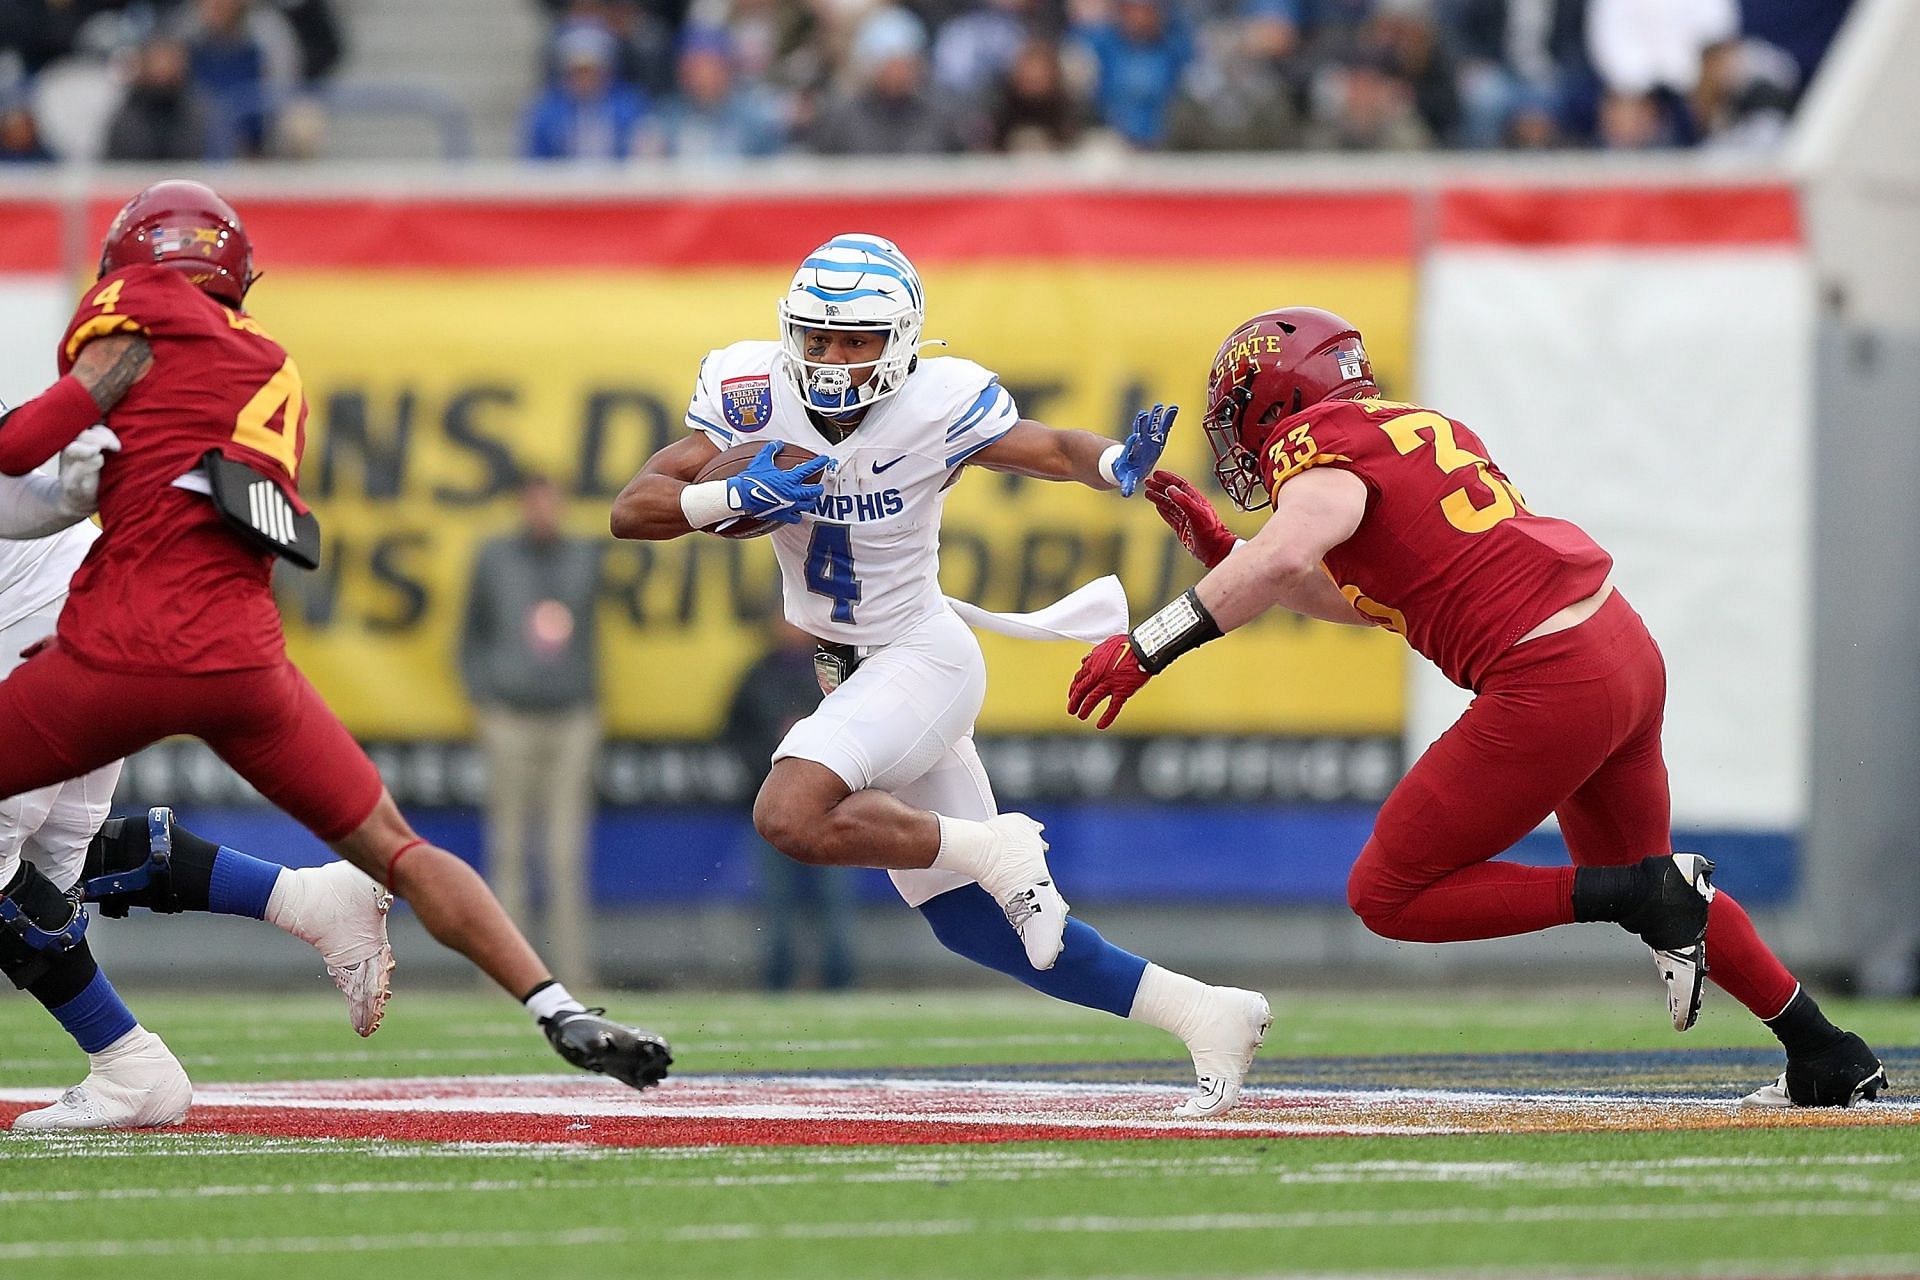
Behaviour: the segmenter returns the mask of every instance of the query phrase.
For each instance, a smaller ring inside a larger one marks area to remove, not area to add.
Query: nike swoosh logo
[[[891,468],[904,460],[911,455],[902,455],[883,464],[878,462],[873,463],[872,472],[877,475]]]

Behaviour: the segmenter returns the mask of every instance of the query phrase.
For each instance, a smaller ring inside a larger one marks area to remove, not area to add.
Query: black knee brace
[[[131,907],[140,906],[160,914],[206,909],[216,846],[175,824],[170,808],[155,807],[144,818],[110,818],[90,843],[80,883],[86,900],[97,903],[102,916],[123,918]]]
[[[62,893],[34,864],[23,862],[18,873],[0,891],[0,970],[17,988],[26,989],[45,977],[59,956],[82,945],[88,919],[77,894]]]

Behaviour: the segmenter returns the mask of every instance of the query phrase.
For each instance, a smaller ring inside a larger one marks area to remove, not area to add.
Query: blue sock
[[[267,906],[278,878],[285,868],[278,864],[264,861],[221,845],[214,858],[208,894],[208,910],[213,913],[264,919]]]
[[[96,970],[91,980],[78,996],[50,1010],[53,1015],[73,1037],[83,1052],[95,1053],[105,1049],[137,1026],[137,1021],[104,974]]]
[[[1129,1014],[1147,961],[1107,942],[1094,928],[1070,916],[1067,922],[1064,947],[1053,969],[1036,971],[1028,961],[1022,943],[991,896],[977,885],[969,885],[940,894],[919,908],[940,942],[952,951],[1058,999],[1125,1017]]]

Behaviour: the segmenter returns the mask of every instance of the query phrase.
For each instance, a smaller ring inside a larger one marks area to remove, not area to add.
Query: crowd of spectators
[[[1382,150],[1591,147],[1626,150],[1668,146],[1765,147],[1775,142],[1850,0],[542,0],[553,17],[542,95],[526,111],[524,154],[544,159],[667,156],[722,162],[779,152],[884,155],[1051,151],[1104,147],[1151,151]]]
[[[1763,147],[1774,145],[1851,0],[520,0],[543,6],[550,23],[519,135],[527,158],[615,163],[645,156],[724,164],[780,153],[899,155],[1080,150],[1205,151]],[[0,163],[75,155],[146,161],[304,154],[312,149],[307,95],[327,78],[343,51],[332,0],[0,0]]]
[[[83,158],[151,162],[306,154],[312,147],[315,113],[309,97],[333,71],[344,53],[340,26],[330,0],[0,0],[0,162]]]

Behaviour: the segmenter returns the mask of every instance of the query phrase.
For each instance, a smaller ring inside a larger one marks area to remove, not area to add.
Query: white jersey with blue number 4
[[[832,443],[816,429],[800,399],[777,371],[778,342],[740,342],[710,353],[702,364],[686,423],[722,449],[765,442],[790,443],[836,460],[820,505],[797,524],[779,528],[771,535],[782,573],[787,620],[820,639],[863,646],[888,645],[946,605],[938,584],[939,527],[945,492],[962,463],[1011,429],[1019,418],[1012,398],[992,373],[972,361],[950,357],[922,359],[897,393],[873,405],[847,439]]]

